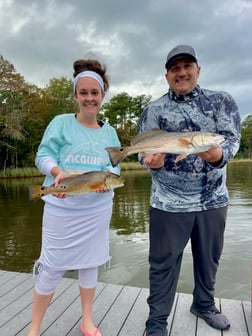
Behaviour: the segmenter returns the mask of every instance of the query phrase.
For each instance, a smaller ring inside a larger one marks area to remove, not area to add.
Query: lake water
[[[102,266],[99,271],[99,281],[141,287],[148,287],[148,223],[150,176],[146,171],[123,171],[122,174],[125,179],[125,186],[115,190],[114,207],[110,232],[110,253],[112,257],[110,268]],[[216,296],[233,299],[250,300],[251,284],[252,236],[252,163],[231,163],[228,167],[228,184],[230,196],[230,202],[225,237],[225,244],[218,272],[216,287]],[[43,207],[43,202],[39,201],[33,204],[28,203],[28,185],[42,182],[41,178],[34,179],[22,179],[0,180],[0,269],[12,271],[31,272],[34,261],[38,258],[40,250],[41,228],[41,218]],[[192,261],[189,243],[185,250],[180,277],[177,291],[191,293],[193,288]],[[75,278],[77,276],[75,271],[68,271],[66,276]]]

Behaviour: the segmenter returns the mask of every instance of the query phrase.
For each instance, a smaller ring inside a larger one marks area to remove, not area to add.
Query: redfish
[[[49,186],[37,185],[33,185],[29,186],[29,199],[31,203],[38,200],[42,197],[49,194],[64,194],[72,196],[85,194],[91,192],[95,192],[102,188],[114,189],[120,187],[124,186],[124,179],[120,176],[109,172],[95,171],[91,171],[82,174],[71,176],[63,180],[59,183],[57,187],[53,185]]]
[[[206,151],[213,147],[218,146],[225,141],[225,137],[220,134],[208,132],[198,131],[170,132],[158,129],[152,129],[135,136],[131,141],[131,145],[124,147],[107,147],[106,149],[109,154],[110,160],[113,166],[116,166],[128,156],[134,154],[142,152],[145,153],[164,153],[179,154],[175,161],[177,162],[183,159],[190,154],[194,154]]]

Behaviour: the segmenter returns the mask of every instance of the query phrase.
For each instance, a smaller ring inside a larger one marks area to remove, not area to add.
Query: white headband
[[[101,87],[101,88],[104,93],[104,82],[101,76],[97,73],[93,71],[84,71],[80,73],[74,78],[73,85],[74,94],[76,92],[76,88],[78,80],[81,78],[85,77],[89,77],[94,79],[98,82]]]

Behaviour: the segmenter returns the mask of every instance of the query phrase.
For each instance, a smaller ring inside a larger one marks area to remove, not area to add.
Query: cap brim
[[[175,61],[181,58],[189,58],[193,60],[193,62],[197,63],[197,59],[192,55],[185,53],[177,55],[176,55],[171,58],[170,60],[166,62],[165,67],[168,70]]]

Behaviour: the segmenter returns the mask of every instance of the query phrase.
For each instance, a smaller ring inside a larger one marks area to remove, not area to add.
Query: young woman
[[[37,263],[39,267],[39,273],[36,281],[32,311],[32,318],[29,336],[39,336],[41,323],[47,308],[53,296],[57,285],[66,270],[78,270],[82,313],[82,322],[79,328],[84,336],[101,336],[100,330],[92,322],[92,306],[97,282],[98,266],[109,261],[109,227],[112,211],[113,190],[101,188],[99,191],[79,196],[49,195],[43,197],[44,203],[41,253]],[[82,173],[88,171],[102,171],[109,170],[119,175],[119,167],[112,168],[108,154],[105,148],[109,146],[120,146],[119,140],[115,130],[110,125],[96,119],[109,86],[105,67],[95,60],[79,60],[74,62],[74,96],[79,108],[78,114],[67,114],[56,116],[47,127],[38,150],[35,163],[42,173],[46,175],[44,185],[49,185],[53,183],[56,187],[60,181],[72,174]]]

